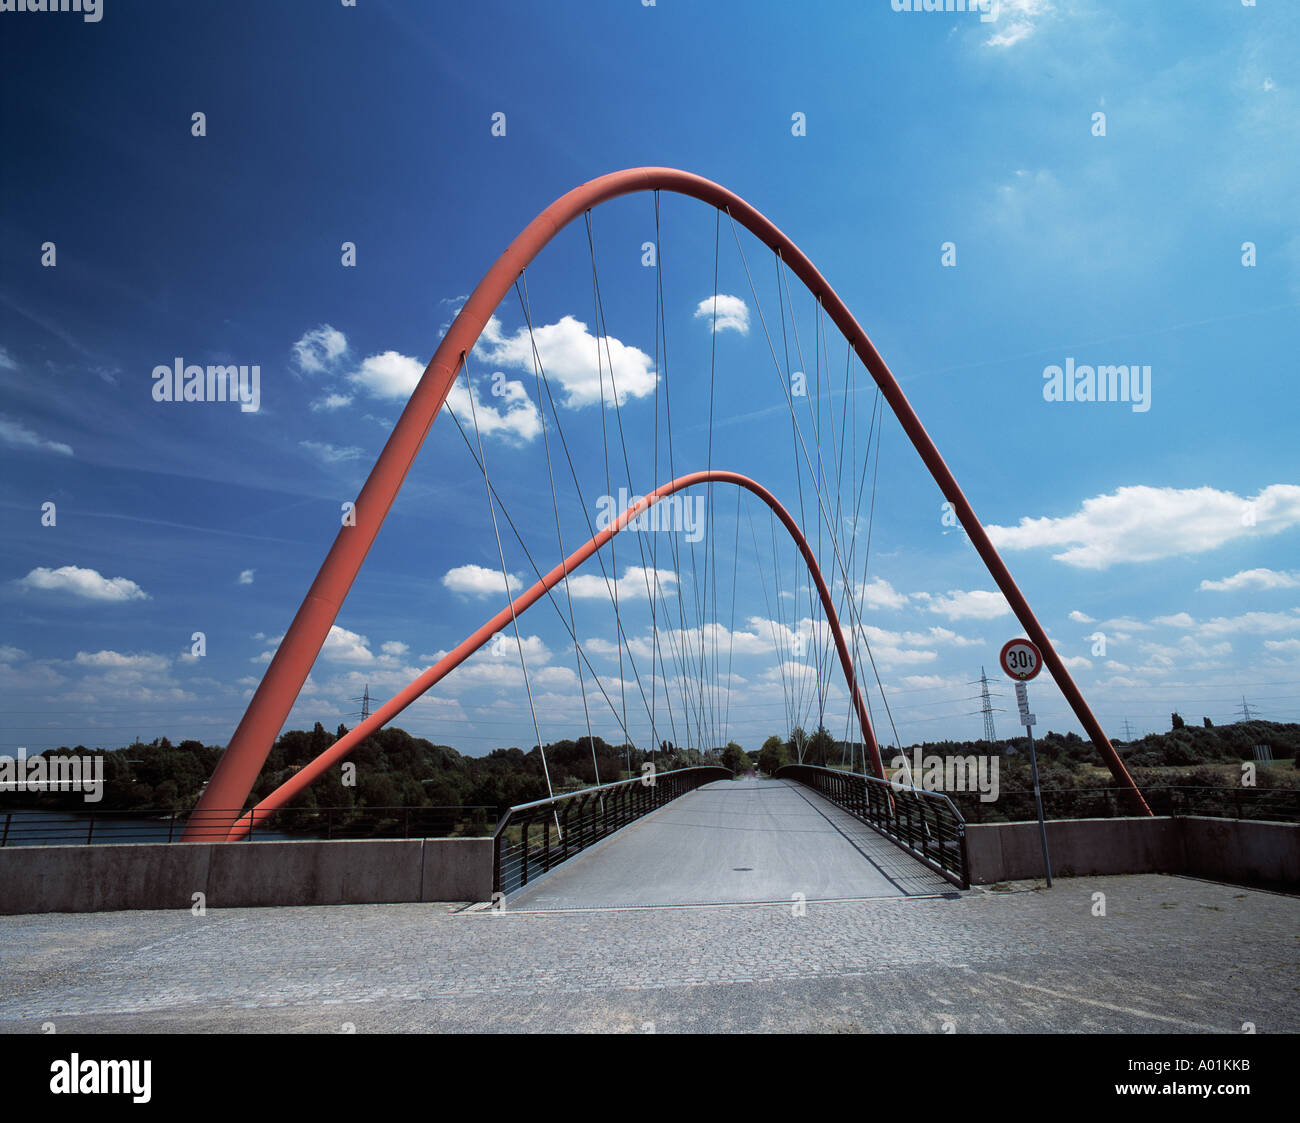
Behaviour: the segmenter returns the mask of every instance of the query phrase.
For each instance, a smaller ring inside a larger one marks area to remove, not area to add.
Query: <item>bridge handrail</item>
[[[720,765],[703,765],[654,773],[651,783],[643,775],[513,806],[503,815],[492,835],[494,843],[494,892],[509,893],[526,885],[530,879],[530,863],[546,872],[615,831],[689,791],[716,780],[734,778],[734,772]],[[521,827],[519,843],[512,843],[505,836],[507,827],[516,825]],[[541,842],[531,845],[528,832],[535,824],[541,826]],[[598,808],[589,813],[592,797],[598,797]],[[552,819],[555,827],[556,841],[551,840]]]
[[[529,810],[548,804],[560,802],[564,800],[624,786],[630,784],[642,784],[647,786],[644,776],[632,776],[627,779],[589,787],[516,805],[509,807],[499,822],[493,837],[499,832],[513,813]],[[700,768],[711,768],[725,772],[728,778],[735,774],[721,766],[689,766],[685,768],[653,773],[656,780],[683,773],[695,771]]]
[[[808,769],[839,776],[850,776],[884,788],[888,788],[893,793],[903,792],[923,797],[940,800],[948,805],[954,817],[964,823],[965,819],[953,801],[946,793],[935,791],[897,780],[882,780],[877,777],[844,769],[796,763],[779,766],[774,776],[778,778],[784,769]]]
[[[796,763],[781,766],[773,773],[774,778],[794,780],[805,784],[960,888],[969,888],[966,830],[966,821],[947,794],[845,770]],[[927,817],[927,812],[933,815],[933,823]]]

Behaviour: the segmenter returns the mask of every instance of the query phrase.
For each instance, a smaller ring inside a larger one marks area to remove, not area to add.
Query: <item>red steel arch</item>
[[[1145,801],[987,535],[952,474],[885,363],[847,307],[794,242],[754,207],[726,188],[703,177],[675,168],[645,167],[614,172],[594,179],[562,195],[524,228],[478,284],[436,350],[355,502],[356,525],[342,527],[264,676],[196,808],[207,821],[220,821],[220,810],[242,806],[334,622],[342,604],[469,350],[518,276],[559,231],[583,213],[611,199],[639,191],[664,190],[696,198],[723,210],[777,253],[820,303],[869,371],[1029,637],[1037,644],[1053,677],[1118,782],[1129,790],[1143,813],[1150,814]],[[183,837],[190,840],[212,834],[193,823]],[[232,826],[236,812],[227,812],[225,822]]]
[[[282,806],[447,675],[582,564],[656,502],[676,492],[701,483],[731,483],[755,494],[777,515],[797,545],[814,582],[834,638],[839,657],[876,776],[886,779],[873,727],[856,678],[855,670],[827,585],[803,531],[775,496],[747,476],[724,470],[708,470],[687,474],[656,489],[639,501],[514,600],[370,716],[327,749],[239,819],[226,840],[233,841],[244,837],[251,828]]]

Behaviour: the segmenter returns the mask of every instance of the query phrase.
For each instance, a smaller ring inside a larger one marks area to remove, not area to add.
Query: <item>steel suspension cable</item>
[[[559,557],[562,562],[567,555],[564,543],[549,440],[549,431],[541,395],[540,356],[521,286],[522,272],[514,287],[516,295],[525,311],[534,365],[535,382],[537,387],[538,409],[542,425],[544,447],[555,520]],[[599,765],[595,747],[581,658],[575,644],[575,656],[586,728],[593,761],[594,783],[600,785]],[[571,631],[576,636],[576,626],[571,585],[566,574],[564,581]]]
[[[469,369],[468,354],[462,355],[462,370],[470,405],[485,483],[486,494],[499,556],[506,595],[510,600],[511,616],[528,702],[550,798],[554,796],[543,742],[537,718],[517,616],[513,608],[513,599],[510,588],[508,569],[505,562],[495,507],[492,497],[481,434],[477,421],[476,396]],[[560,827],[557,819],[557,832]]]

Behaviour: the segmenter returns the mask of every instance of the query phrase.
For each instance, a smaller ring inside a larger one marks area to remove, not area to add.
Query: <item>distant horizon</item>
[[[176,739],[160,735],[152,738],[110,748],[101,745],[67,744],[40,750],[25,750],[29,756],[66,750],[111,753],[127,751],[138,746],[153,747],[155,741],[166,739],[174,749],[189,741],[198,741],[204,748],[225,750],[226,743],[204,742],[194,738]],[[985,743],[1005,745],[1009,742],[1027,740],[1027,734],[1023,731],[988,742],[981,737],[945,738],[910,742],[900,747],[884,740],[877,742],[881,750],[901,751],[926,745],[950,743],[971,745]],[[525,747],[521,744],[498,745],[480,752],[470,752],[444,741],[436,741],[414,733],[397,724],[382,727],[398,730],[417,740],[423,740],[438,748],[451,749],[466,757],[483,758],[494,752],[516,749],[526,754],[536,751],[536,744]],[[1085,743],[1091,743],[1086,736],[1045,728],[1034,732],[1036,742],[1051,737],[1080,736]],[[1175,731],[1171,729],[1153,730],[1130,739],[1112,738],[1112,743],[1122,745],[1133,744],[1147,737],[1164,735]],[[586,739],[586,733],[571,737],[557,737],[547,741],[543,747],[567,742],[580,743]],[[1277,722],[1264,718],[1251,717],[1250,721],[1281,727],[1300,727],[1300,722]],[[712,746],[706,750],[699,750],[695,747],[674,744],[671,751],[682,750],[710,752],[720,751],[725,745]],[[832,739],[835,749],[840,750],[851,744],[861,748],[863,741],[850,742]],[[1245,718],[1234,722],[1212,724],[1212,729],[1229,728],[1242,723]],[[737,741],[746,753],[758,753],[762,747],[762,742],[752,748]],[[624,743],[611,742],[595,735],[613,749],[621,750],[627,747]],[[283,731],[280,736],[290,733],[311,733],[312,729],[295,728]],[[631,745],[632,749],[648,754],[652,751],[650,746]],[[1201,729],[1203,717],[1187,722],[1188,726]],[[0,756],[13,755],[25,747],[0,753]],[[333,737],[338,729],[325,729]],[[1098,756],[1097,764],[1103,764],[1102,758]],[[790,744],[788,734],[783,743]],[[656,755],[663,750],[655,748]]]

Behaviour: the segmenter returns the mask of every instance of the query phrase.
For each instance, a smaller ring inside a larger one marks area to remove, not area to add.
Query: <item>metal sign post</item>
[[[1014,680],[1021,725],[1025,727],[1028,735],[1033,787],[1043,855],[1046,885],[1049,889],[1052,885],[1050,860],[1032,726],[1036,723],[1035,715],[1029,711],[1026,681],[1036,676],[1041,669],[1043,663],[1041,653],[1033,643],[1026,639],[1015,639],[1004,645],[1000,654],[1000,663],[1005,673]]]
[[[1052,885],[1052,878],[1040,784],[1032,728],[1035,723],[1035,716],[1028,711],[1027,688],[1024,682],[1016,681],[1015,686],[1020,712],[1021,724],[1025,726],[1028,735],[1033,787],[1043,855],[1046,885],[1049,889]]]

